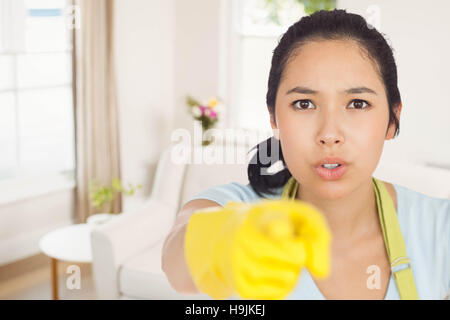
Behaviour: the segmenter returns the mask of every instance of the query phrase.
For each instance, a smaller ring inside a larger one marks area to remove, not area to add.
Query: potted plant
[[[120,179],[113,177],[110,185],[102,185],[98,183],[95,179],[90,182],[89,190],[90,196],[91,205],[101,211],[101,213],[97,213],[87,218],[87,223],[98,224],[106,221],[118,214],[114,212],[113,203],[117,196],[121,194],[127,196],[131,196],[139,189],[143,186],[139,184],[135,186],[128,184],[129,189],[124,188]]]

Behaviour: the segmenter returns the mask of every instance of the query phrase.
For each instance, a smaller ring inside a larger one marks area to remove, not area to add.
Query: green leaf
[[[297,0],[298,2],[303,4],[304,6],[305,13],[308,15],[320,10],[332,10],[336,8],[336,0]]]
[[[89,196],[91,205],[102,211],[105,205],[109,205],[108,206],[109,213],[112,209],[112,205],[116,195],[121,193],[125,195],[133,195],[135,192],[135,190],[142,188],[142,185],[140,184],[135,187],[130,183],[128,183],[130,190],[124,189],[123,185],[121,180],[115,177],[111,178],[111,186],[104,186],[99,184],[96,180],[92,180],[89,184]]]
[[[123,190],[122,188],[122,184],[121,180],[116,178],[112,178],[112,183],[111,183],[113,190],[117,191],[118,192],[122,191]]]
[[[188,95],[186,98],[186,102],[189,106],[193,107],[192,106],[200,105],[200,102],[199,102],[195,99]]]

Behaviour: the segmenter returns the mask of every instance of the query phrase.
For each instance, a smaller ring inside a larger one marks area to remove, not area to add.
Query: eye
[[[354,104],[354,109],[366,109],[371,106],[367,101],[358,99],[355,99],[351,101],[349,105]],[[365,103],[365,107],[364,105]]]
[[[306,110],[308,109],[308,106],[313,105],[311,100],[307,99],[302,99],[304,100],[297,100],[292,103],[292,105],[295,109]]]

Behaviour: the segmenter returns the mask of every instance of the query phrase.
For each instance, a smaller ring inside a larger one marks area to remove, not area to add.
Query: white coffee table
[[[51,261],[52,296],[54,300],[58,300],[58,260],[82,263],[91,263],[92,261],[91,243],[90,238],[91,230],[96,227],[90,224],[82,223],[60,228],[50,232],[45,235],[40,239],[39,244],[40,250],[50,257]]]

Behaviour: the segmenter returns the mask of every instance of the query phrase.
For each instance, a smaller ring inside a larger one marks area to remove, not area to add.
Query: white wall
[[[184,128],[193,131],[192,120],[186,110],[185,97],[188,93],[202,100],[219,93],[219,46],[220,0],[171,0],[165,1],[131,0],[116,0],[116,41],[115,45],[117,64],[122,171],[123,181],[135,184],[141,183],[144,188],[131,198],[124,197],[124,209],[128,210],[138,205],[150,195],[158,158],[163,148],[169,145],[172,131],[177,128]]]
[[[0,205],[0,266],[39,253],[38,243],[40,238],[48,232],[57,228],[74,223],[74,188],[69,188],[22,200]]]
[[[175,111],[175,128],[192,128],[192,122],[191,117],[186,113],[185,97],[187,93],[199,99],[206,99],[210,96],[219,94],[219,47],[220,0],[176,0],[175,23],[175,53],[174,57],[175,73]]]
[[[394,55],[397,63],[399,88],[403,102],[403,107],[400,122],[400,134],[396,139],[386,142],[383,157],[390,158],[399,158],[406,161],[439,163],[450,167],[450,35],[450,21],[447,16],[450,11],[450,1],[440,0],[426,2],[418,0],[377,1],[373,0],[339,0],[339,8],[345,8],[349,12],[357,13],[367,18],[369,16],[366,10],[371,5],[377,5],[380,9],[380,31],[387,35],[394,49]]]
[[[149,195],[156,165],[160,152],[168,143],[174,117],[174,51],[175,29],[175,0],[159,1],[137,0],[116,0],[115,27],[115,46],[117,73],[121,150],[121,163],[122,175],[124,183],[143,184],[143,189],[139,191],[133,199],[129,198],[124,198],[124,209],[129,208],[131,203],[138,198]]]

